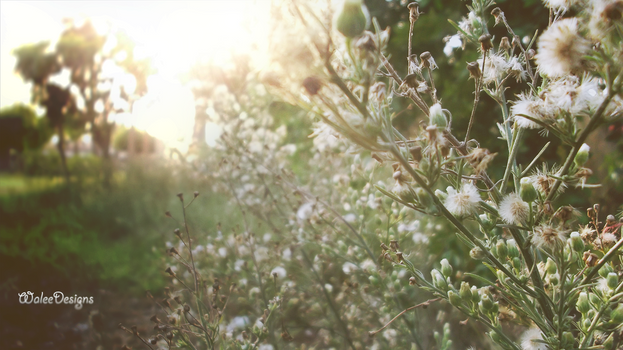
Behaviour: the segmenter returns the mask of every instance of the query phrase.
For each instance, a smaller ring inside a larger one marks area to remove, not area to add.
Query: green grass
[[[13,175],[2,175],[0,182],[0,261],[13,261],[18,258],[36,269],[44,266],[51,269],[61,278],[71,281],[73,289],[105,288],[117,290],[134,295],[142,295],[146,289],[157,290],[163,287],[166,280],[161,273],[165,268],[163,260],[166,241],[175,241],[173,229],[179,226],[178,222],[164,216],[164,212],[168,210],[179,219],[180,203],[176,196],[177,192],[185,192],[190,199],[195,189],[202,193],[189,210],[189,221],[193,226],[194,232],[213,232],[219,217],[230,217],[223,195],[209,195],[209,184],[180,175],[173,176],[170,168],[156,164],[136,164],[129,167],[126,171],[116,173],[111,189],[106,189],[93,179],[85,178],[68,188],[56,177],[40,177],[30,178]],[[25,274],[26,268],[17,267],[8,278]]]

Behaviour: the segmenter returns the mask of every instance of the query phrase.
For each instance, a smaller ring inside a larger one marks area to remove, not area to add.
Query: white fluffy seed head
[[[451,187],[448,188],[448,194],[444,201],[444,205],[453,215],[462,216],[472,214],[476,210],[481,199],[477,188],[469,182],[462,185],[461,190],[457,191]]]
[[[573,73],[577,74],[583,70],[585,63],[583,58],[589,51],[591,47],[590,42],[578,33],[578,22],[577,18],[566,18],[558,21],[551,25],[540,37],[537,45],[538,51],[536,58],[540,71],[551,77],[562,77]]]
[[[500,204],[499,213],[501,217],[506,223],[511,224],[520,224],[526,222],[528,218],[529,214],[529,207],[528,203],[524,202],[519,195],[515,193],[510,193],[512,194],[507,195]]]

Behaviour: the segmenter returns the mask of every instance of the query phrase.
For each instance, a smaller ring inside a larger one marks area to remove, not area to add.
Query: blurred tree
[[[0,170],[6,170],[10,168],[10,153],[12,149],[18,152],[26,150],[32,150],[41,148],[44,144],[48,142],[53,133],[48,120],[37,116],[35,111],[31,107],[21,104],[17,104],[0,110]]]
[[[111,139],[115,124],[111,119],[114,114],[129,112],[134,101],[146,92],[146,78],[152,72],[147,59],[137,60],[134,56],[134,45],[123,32],[99,34],[89,20],[79,25],[72,20],[65,20],[66,29],[62,33],[53,51],[49,50],[49,42],[44,42],[18,48],[14,53],[17,57],[16,71],[20,73],[25,80],[33,83],[33,102],[46,107],[48,119],[57,132],[59,139],[57,144],[66,176],[68,177],[64,150],[65,134],[75,141],[86,132],[90,131],[95,149],[104,159],[104,182],[108,183],[113,170],[110,158]],[[66,87],[50,80],[61,74],[69,75],[69,81]]]

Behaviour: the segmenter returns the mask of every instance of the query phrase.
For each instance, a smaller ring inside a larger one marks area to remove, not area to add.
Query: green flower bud
[[[525,177],[523,178],[522,178],[520,182],[521,186],[520,191],[520,196],[522,200],[528,203],[530,203],[534,201],[538,198],[536,189],[535,188],[532,182],[529,178]]]
[[[547,274],[554,274],[557,272],[557,268],[556,265],[552,259],[548,257],[545,266],[545,270]]]
[[[416,187],[415,192],[420,204],[425,207],[431,207],[434,205],[433,200],[429,193],[421,187]]]
[[[613,310],[610,316],[612,322],[616,324],[618,324],[623,323],[623,304],[619,304],[615,310]]]
[[[588,296],[586,292],[581,292],[577,301],[576,306],[577,310],[584,315],[585,314],[590,310],[590,304],[589,306]]]
[[[480,216],[479,214],[480,224],[480,229],[483,234],[488,235],[495,227],[495,222],[492,222],[486,214],[481,214]]]
[[[444,111],[439,103],[437,103],[430,107],[430,125],[434,125],[438,128],[445,129],[448,125],[448,120],[446,116]]]
[[[501,270],[498,270],[497,273],[498,281],[499,279],[500,283],[504,283],[507,279],[507,277],[505,273]]]
[[[611,333],[609,337],[604,341],[603,346],[604,350],[613,350],[614,348],[614,333],[615,332]],[[618,321],[617,323],[619,323]]]
[[[610,264],[607,263],[603,265],[598,272],[601,277],[606,278],[610,274],[608,273],[614,272],[614,271]]]
[[[447,294],[448,295],[448,299],[451,305],[457,307],[461,306],[461,299],[454,291],[450,290]]]
[[[572,232],[570,235],[570,240],[572,249],[576,252],[583,252],[585,247],[584,243],[581,237],[580,236],[579,232]]]
[[[472,286],[471,288],[472,298],[472,302],[477,303],[480,301],[480,294],[477,287],[476,286]]]
[[[442,273],[444,277],[451,277],[452,275],[453,270],[447,259],[443,259],[441,262],[441,273]]]
[[[470,257],[473,259],[478,260],[482,260],[485,258],[485,254],[482,249],[478,247],[474,247],[474,248],[470,250]]]
[[[522,266],[521,261],[522,260],[518,257],[514,257],[513,259],[512,257],[511,263],[514,268],[518,270],[520,270]]]
[[[587,319],[589,318],[585,319],[584,318],[583,323],[584,329],[588,329],[590,326],[592,322],[591,319]]]
[[[378,277],[371,275],[370,277],[369,275],[369,280],[373,286],[378,287],[380,286],[380,282]]]
[[[338,31],[348,38],[353,38],[362,34],[367,26],[367,18],[366,13],[367,11],[362,3],[362,0],[345,0],[344,5],[337,19],[337,27]]]
[[[505,261],[507,257],[507,253],[508,253],[506,242],[503,242],[505,241],[501,239],[497,241],[496,246],[497,255],[500,260]]]
[[[590,148],[587,144],[584,143],[580,148],[574,159],[574,164],[575,162],[576,166],[581,167],[588,161]]]
[[[600,306],[602,302],[600,298],[595,294],[593,293],[589,293],[589,299],[591,303],[595,306]]]
[[[431,272],[432,281],[434,286],[439,289],[444,291],[448,289],[447,281],[445,280],[443,276],[438,270],[434,269]]]
[[[608,274],[606,278],[608,288],[609,288],[612,290],[616,289],[616,288],[618,284],[618,277],[616,273],[612,272]]]
[[[519,249],[514,239],[510,239],[506,241],[506,243],[508,252],[508,256],[513,259],[519,257]]]
[[[491,298],[488,294],[483,294],[479,303],[479,308],[481,305],[481,312],[483,308],[484,309],[483,313],[485,313],[485,311],[489,311],[493,310],[494,306],[494,304]]]
[[[562,342],[563,344],[563,348],[572,348],[575,343],[575,339],[572,333],[570,332],[563,332]]]
[[[469,284],[468,282],[463,281],[461,284],[459,292],[460,297],[464,300],[467,301],[471,301],[472,297],[472,295]]]

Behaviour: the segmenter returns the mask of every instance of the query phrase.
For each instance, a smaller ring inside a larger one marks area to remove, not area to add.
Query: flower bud
[[[614,333],[615,332],[611,333],[609,337],[604,341],[603,345],[603,349],[606,350],[613,350],[614,348]],[[621,322],[617,322],[615,323],[619,323]]]
[[[478,289],[476,286],[472,286],[471,288],[472,298],[472,302],[477,303],[480,301],[480,294]]]
[[[483,250],[479,247],[475,247],[470,250],[470,257],[475,260],[482,260],[485,258],[485,254]]]
[[[494,308],[494,304],[491,298],[488,294],[483,294],[479,303],[479,307],[483,313],[490,311]]]
[[[497,241],[496,246],[497,255],[500,260],[505,261],[507,257],[507,252],[508,252],[506,243],[502,239]]]
[[[434,125],[439,128],[443,129],[447,127],[448,123],[448,121],[440,104],[438,103],[437,103],[430,107],[430,125]]]
[[[467,68],[471,78],[477,79],[481,77],[482,75],[482,73],[478,64],[478,62],[471,62],[467,64]]]
[[[470,301],[472,298],[472,294],[470,288],[469,283],[462,281],[461,284],[459,292],[460,297],[464,300],[466,301]]]
[[[462,304],[461,299],[454,291],[450,290],[447,294],[450,304],[456,307],[458,307]]]
[[[584,143],[580,148],[574,159],[574,163],[579,167],[582,167],[588,160],[590,148],[587,144]]]
[[[362,0],[345,0],[343,7],[337,19],[337,26],[338,31],[348,38],[353,38],[362,34],[367,26],[367,17],[365,11],[367,11],[364,7]]]
[[[530,203],[534,201],[538,198],[537,192],[532,182],[529,178],[525,177],[523,178],[522,178],[520,182],[521,186],[520,191],[520,195],[522,200],[528,203]]]
[[[433,285],[437,288],[441,290],[445,290],[449,288],[446,281],[442,275],[438,270],[434,269],[431,272],[432,279]]]
[[[583,241],[579,233],[580,232],[572,232],[570,235],[570,240],[572,249],[576,252],[580,253],[584,251],[585,246]]]
[[[576,306],[577,310],[584,315],[585,314],[590,310],[590,304],[589,306],[588,296],[586,292],[581,292],[577,301]]]
[[[610,316],[612,322],[616,324],[620,324],[623,323],[623,304],[619,304],[617,308],[614,310],[612,312]]]
[[[603,265],[598,272],[601,277],[606,278],[610,274],[608,273],[614,272],[614,271],[610,264],[608,263],[607,263]]]
[[[453,271],[452,267],[449,263],[447,259],[443,259],[441,262],[441,271],[444,277],[451,277]]]
[[[481,48],[483,52],[487,51],[493,48],[493,45],[491,41],[492,36],[489,34],[483,34],[478,39],[481,44]]]
[[[515,258],[519,257],[519,249],[515,240],[514,239],[510,239],[506,241],[506,243],[508,252],[508,256],[511,258]]]
[[[508,37],[502,37],[500,41],[499,48],[503,50],[507,50],[511,49],[511,45]]]
[[[513,257],[511,261],[512,266],[517,270],[521,270],[522,265],[521,260],[519,257]]]
[[[594,293],[589,293],[589,300],[591,303],[592,304],[598,307],[599,306],[600,306],[602,302],[599,296],[598,296]]]
[[[548,257],[547,260],[545,267],[545,272],[546,270],[547,274],[554,274],[557,272],[557,268],[556,265],[552,259]]]
[[[612,290],[616,289],[616,288],[618,284],[618,277],[616,273],[614,272],[610,272],[607,276],[606,278],[607,286]]]
[[[418,186],[415,190],[415,193],[418,199],[420,204],[425,207],[430,207],[434,206],[434,204],[432,198],[428,192],[422,188]]]
[[[370,277],[369,275],[369,280],[373,286],[377,287],[380,286],[380,282],[377,276],[371,275]]]

